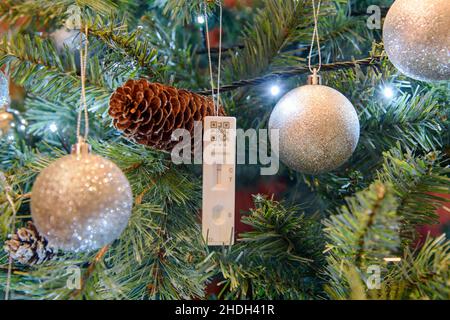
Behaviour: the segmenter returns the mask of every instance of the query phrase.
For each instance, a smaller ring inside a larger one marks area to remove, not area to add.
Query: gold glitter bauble
[[[43,170],[37,178],[32,190],[31,205],[32,218],[38,230],[49,242],[49,246],[69,251],[88,251],[96,249],[110,243],[118,238],[127,225],[131,213],[133,200],[130,186],[128,180],[119,168],[112,162],[99,156],[88,153],[66,155],[59,159]]]
[[[1,137],[6,134],[9,130],[11,126],[11,124],[14,118],[12,114],[6,111],[0,111],[0,137]]]
[[[396,0],[390,9],[386,17],[383,28],[383,37],[385,49],[390,60],[399,71],[412,78],[425,81],[446,80],[450,79],[450,0]]]
[[[336,90],[322,85],[305,85],[288,92],[277,104],[272,112],[269,122],[269,129],[279,129],[279,152],[280,160],[291,168],[297,171],[310,174],[316,174],[332,170],[343,164],[352,154],[358,143],[360,130],[358,116],[352,104],[346,97]]]

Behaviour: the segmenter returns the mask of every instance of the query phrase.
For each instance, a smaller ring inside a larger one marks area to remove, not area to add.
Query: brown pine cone
[[[172,132],[176,129],[183,128],[189,131],[193,138],[194,121],[203,121],[204,117],[214,115],[214,104],[211,98],[199,95],[188,91],[157,83],[150,83],[144,79],[139,80],[128,80],[123,86],[118,88],[112,95],[110,99],[109,115],[113,118],[113,123],[116,128],[124,132],[126,137],[138,143],[156,148],[161,150],[170,151],[178,141],[171,141]],[[225,115],[222,106],[219,111],[219,115]]]
[[[10,240],[6,240],[4,249],[14,260],[26,265],[31,265],[40,264],[53,258],[54,257],[54,253],[53,249],[49,248],[47,240],[42,236],[41,236],[32,222],[28,220],[27,227],[18,229],[16,233],[10,236]]]

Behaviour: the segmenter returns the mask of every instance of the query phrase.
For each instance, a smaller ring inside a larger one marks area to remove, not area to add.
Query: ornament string
[[[13,215],[12,213],[11,226],[11,234],[15,234],[15,230],[16,216],[17,212],[15,207],[14,202],[10,194],[10,193],[12,189],[10,185],[8,183],[5,176],[1,173],[0,178],[4,185],[6,198],[11,208]],[[11,255],[12,254],[9,255],[8,264],[7,277],[6,281],[5,290],[5,300],[9,300],[11,281],[12,273],[13,259]]]
[[[89,129],[89,124],[87,103],[86,96],[86,88],[85,84],[86,80],[86,71],[88,51],[88,28],[86,24],[85,28],[85,32],[84,51],[83,48],[83,39],[81,31],[80,34],[80,63],[81,85],[80,108],[78,113],[77,128],[77,138],[80,139],[81,137],[81,124],[82,114],[84,110],[85,131],[84,129],[84,139],[87,140]]]
[[[217,117],[219,112],[220,98],[220,87],[221,71],[221,67],[222,47],[222,19],[223,11],[221,1],[219,1],[219,52],[218,57],[217,86],[217,103],[215,111]]]
[[[209,33],[208,21],[207,12],[207,4],[205,1],[204,8],[204,16],[206,32],[206,41],[208,57],[209,71],[210,75],[211,95],[213,100],[214,106],[215,104],[214,86],[213,77],[212,63],[211,54],[210,42]]]
[[[212,63],[211,50],[208,21],[207,8],[207,4],[205,1],[204,8],[204,16],[206,32],[206,42],[207,47],[209,68],[211,88],[211,93],[213,101],[214,107],[214,112],[217,117],[219,113],[220,97],[220,86],[221,68],[222,46],[222,28],[223,30],[222,22],[223,10],[221,2],[219,2],[219,39],[218,60],[217,83],[217,90],[214,89],[214,81]],[[216,92],[217,96],[214,96]]]
[[[314,21],[314,26],[312,39],[308,58],[308,67],[311,73],[314,73],[314,68],[313,68],[311,63],[313,50],[314,48],[314,42],[316,41],[317,46],[318,58],[318,66],[316,70],[317,74],[319,72],[322,66],[322,62],[321,51],[319,34],[318,29],[318,19],[320,11],[321,1],[322,0],[319,0],[316,10],[315,0],[312,0],[313,17]]]

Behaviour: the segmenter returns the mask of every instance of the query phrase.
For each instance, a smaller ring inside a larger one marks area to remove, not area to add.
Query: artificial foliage
[[[351,158],[337,170],[317,175],[297,173],[282,165],[276,177],[286,181],[287,187],[278,195],[253,195],[253,206],[244,208],[241,219],[247,230],[239,233],[233,247],[207,247],[202,239],[200,223],[201,178],[199,165],[174,165],[168,153],[127,140],[114,126],[108,113],[111,94],[130,79],[141,79],[208,95],[210,87],[205,28],[197,19],[204,11],[204,1],[178,0],[73,0],[5,0],[0,3],[0,20],[10,26],[13,36],[4,35],[0,43],[0,66],[9,74],[12,83],[25,89],[24,99],[13,99],[10,111],[14,116],[13,127],[0,141],[0,244],[15,248],[22,245],[20,235],[29,223],[31,190],[37,175],[52,162],[70,152],[71,145],[76,142],[76,123],[81,84],[78,46],[79,38],[66,45],[58,44],[54,34],[63,28],[71,5],[80,8],[82,24],[89,27],[89,55],[86,79],[86,90],[90,124],[90,143],[95,153],[114,162],[127,175],[133,194],[133,211],[127,227],[121,237],[110,245],[89,253],[53,252],[37,263],[16,259],[12,266],[9,298],[14,299],[450,299],[450,243],[444,235],[419,237],[418,227],[439,223],[437,211],[447,200],[439,195],[450,194],[450,108],[448,102],[448,82],[429,83],[413,80],[398,72],[385,55],[380,30],[368,28],[366,10],[369,5],[380,5],[382,19],[393,1],[323,0],[319,23],[324,68],[321,74],[325,84],[343,93],[356,108],[361,126],[360,142]],[[226,114],[237,117],[239,128],[266,128],[270,114],[280,96],[273,96],[269,89],[276,84],[283,94],[304,83],[313,27],[313,12],[310,0],[255,0],[246,5],[224,6],[222,69],[222,104]],[[258,165],[239,165],[237,169],[237,189],[247,190],[261,178]],[[5,294],[10,249],[0,251],[0,298]],[[218,1],[207,1],[211,39],[217,27]],[[368,287],[373,266],[380,269],[379,287]],[[217,59],[218,47],[212,46],[213,61]],[[72,284],[73,275],[80,275]]]

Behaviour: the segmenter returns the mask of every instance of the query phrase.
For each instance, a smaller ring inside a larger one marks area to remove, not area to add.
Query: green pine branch
[[[163,13],[170,16],[171,20],[175,21],[179,23],[188,23],[192,21],[195,13],[199,14],[203,14],[203,7],[206,1],[202,0],[168,0],[166,1],[160,1],[159,5],[163,7]],[[209,5],[208,8],[207,12],[209,12]]]
[[[7,65],[11,72],[11,78],[17,83],[24,86],[31,92],[43,98],[49,97],[56,99],[79,94],[79,89],[81,85],[76,66],[75,56],[67,51],[63,54],[60,54],[49,40],[18,34],[9,43],[5,37],[0,46],[0,65]],[[109,98],[110,92],[105,84],[99,63],[98,58],[94,58],[89,60],[86,91],[88,103],[94,109],[105,109]]]
[[[435,211],[446,200],[436,194],[448,194],[450,190],[449,169],[441,165],[435,153],[424,156],[415,156],[408,150],[405,154],[398,148],[384,154],[384,163],[377,175],[377,181],[368,188],[347,199],[347,204],[339,210],[339,215],[333,215],[324,222],[328,242],[327,247],[327,261],[326,274],[330,282],[326,288],[330,297],[337,299],[360,298],[392,298],[400,296],[406,298],[409,291],[408,275],[395,271],[395,266],[388,266],[382,259],[397,256],[409,255],[410,262],[414,254],[408,254],[409,246],[416,235],[416,228],[421,225],[434,223],[438,220]],[[385,276],[383,280],[390,285],[377,292],[367,292],[366,281],[370,275],[367,270],[372,265],[379,266]]]
[[[69,7],[75,5],[82,9],[89,10],[91,14],[96,14],[106,16],[115,13],[119,11],[133,8],[134,4],[128,0],[121,0],[117,1],[109,0],[44,0],[35,1],[31,0],[4,0],[0,5],[0,17],[10,25],[16,25],[20,30],[31,29],[39,30],[43,28],[50,29],[61,26],[68,17],[68,11]]]
[[[229,250],[218,252],[218,266],[221,272],[220,276],[224,278],[222,285],[224,285],[223,293],[224,297],[264,299],[311,299],[320,295],[320,285],[312,280],[323,261],[322,255],[323,243],[321,237],[321,227],[317,220],[301,215],[298,207],[289,207],[275,201],[259,196],[254,197],[255,208],[250,211],[249,215],[244,217],[243,222],[252,227],[252,231],[241,234],[238,243]]]
[[[117,25],[110,23],[106,23],[99,18],[98,17],[89,30],[90,34],[95,36],[116,53],[120,52],[122,55],[121,60],[129,60],[133,61],[139,66],[141,76],[150,78],[151,79],[158,78],[158,73],[161,72],[161,65],[158,56],[158,51],[152,43],[146,39],[147,37],[143,32],[142,28],[138,28],[135,30],[130,32],[123,22]],[[113,22],[116,19],[112,18]]]
[[[384,154],[384,161],[382,169],[378,173],[378,179],[386,183],[392,183],[398,196],[401,200],[397,213],[402,221],[402,237],[407,241],[413,240],[416,236],[416,226],[432,224],[437,222],[438,218],[435,212],[446,200],[438,194],[446,194],[450,193],[450,168],[442,165],[440,161],[440,157],[435,153],[431,153],[425,156],[416,157],[409,149],[405,154],[400,148],[394,148]]]

